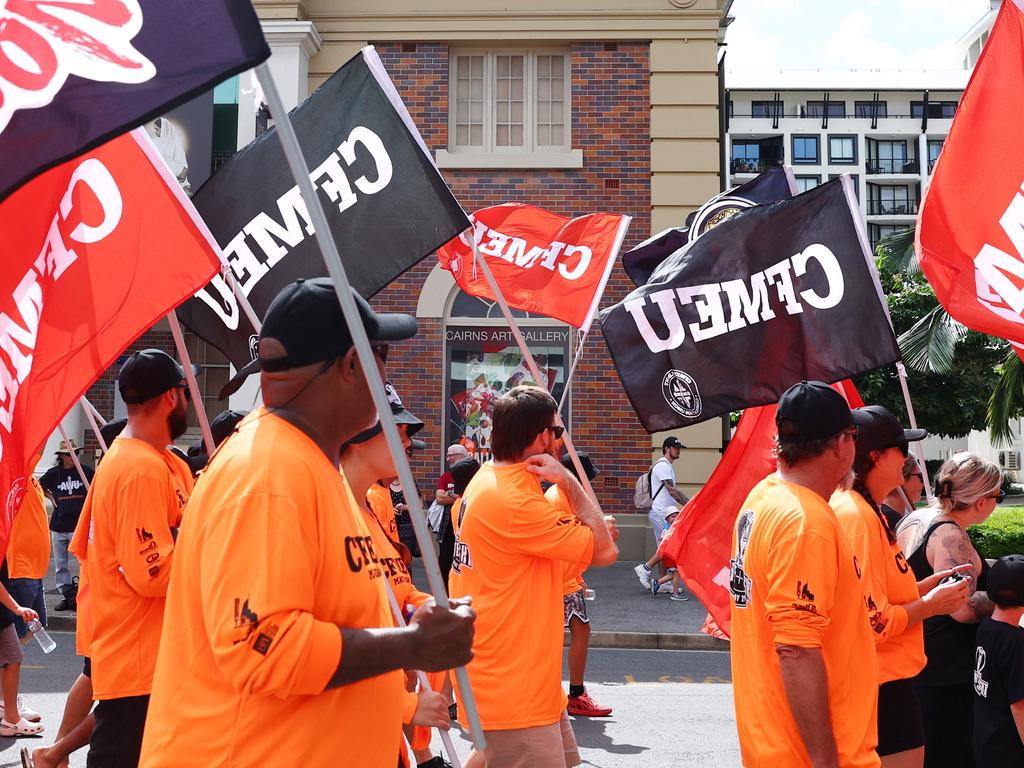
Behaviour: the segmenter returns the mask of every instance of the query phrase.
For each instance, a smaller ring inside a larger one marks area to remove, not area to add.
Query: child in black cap
[[[1024,766],[1024,629],[1020,625],[1024,612],[1024,555],[1010,555],[1000,559],[992,566],[987,583],[987,593],[995,608],[991,617],[982,619],[978,629],[974,679],[975,698],[974,750],[978,768]]]

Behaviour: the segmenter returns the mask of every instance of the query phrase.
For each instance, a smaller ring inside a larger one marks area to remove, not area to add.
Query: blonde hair
[[[991,494],[1000,488],[1003,480],[1002,472],[996,464],[991,461],[967,452],[962,452],[954,455],[941,466],[936,478],[938,493],[935,504],[942,513],[965,509],[975,504],[978,500]]]

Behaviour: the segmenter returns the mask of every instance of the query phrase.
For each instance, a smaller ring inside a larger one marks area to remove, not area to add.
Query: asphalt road
[[[589,691],[598,702],[615,708],[611,717],[595,719],[574,718],[574,728],[586,766],[597,768],[634,768],[638,765],[670,765],[679,768],[734,768],[740,763],[735,729],[728,653],[717,651],[650,651],[594,649],[590,653],[587,677]],[[74,636],[69,633],[52,633],[59,646],[53,653],[44,656],[35,643],[26,647],[21,687],[31,705],[42,713],[46,730],[41,738],[0,739],[0,768],[20,768],[19,749],[51,743],[60,721],[66,692],[81,670],[80,660],[74,655]],[[453,740],[463,760],[471,747],[467,737],[458,729],[452,729]],[[72,757],[71,768],[85,768],[85,751]],[[440,750],[440,740],[435,736],[435,749]],[[283,757],[281,766],[289,765]]]

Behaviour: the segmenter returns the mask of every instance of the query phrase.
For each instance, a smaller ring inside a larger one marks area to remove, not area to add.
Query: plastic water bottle
[[[43,652],[47,654],[51,652],[57,647],[56,643],[43,627],[38,618],[30,621],[27,625],[27,629],[32,632],[35,638],[38,642]]]

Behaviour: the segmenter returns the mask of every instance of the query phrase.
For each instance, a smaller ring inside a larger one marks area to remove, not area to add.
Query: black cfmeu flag
[[[697,210],[689,215],[684,226],[662,231],[636,246],[622,256],[623,267],[636,286],[644,285],[658,266],[679,249],[688,245],[722,222],[755,206],[789,198],[795,193],[795,182],[789,167],[779,167],[768,170],[750,181],[713,197]]]
[[[0,201],[32,177],[164,113],[231,76],[256,66],[271,55],[249,0],[89,0],[42,2],[35,0],[8,0],[0,5],[0,80]]]
[[[754,208],[724,223],[668,259],[654,272],[649,283],[633,291],[623,302],[600,312],[601,329],[627,394],[644,427],[651,432],[694,424],[733,410],[776,402],[784,390],[801,379],[835,382],[899,360],[900,356],[848,175],[792,198]]]
[[[373,48],[368,46],[343,66],[290,115],[352,287],[367,299],[469,226],[469,220],[441,176]],[[297,279],[328,275],[307,210],[289,168],[275,129],[271,129],[230,159],[191,199],[221,246],[235,279],[261,319],[280,289]],[[225,353],[239,369],[254,359],[256,334],[222,274],[178,309],[179,317],[192,331]]]

